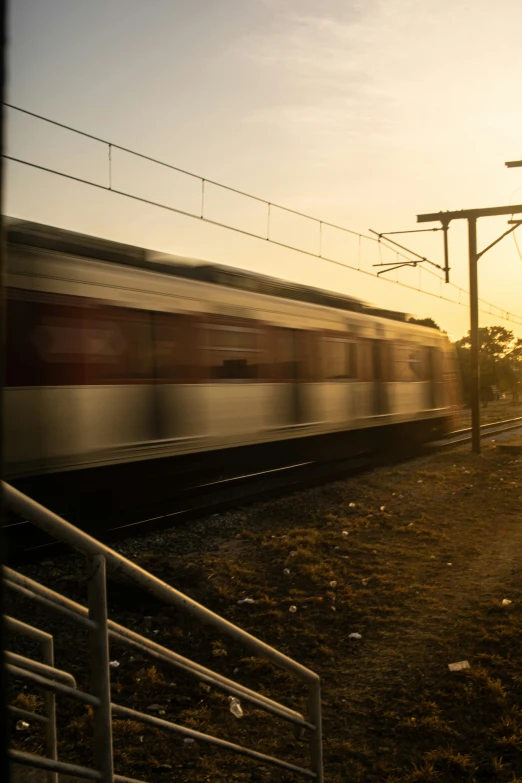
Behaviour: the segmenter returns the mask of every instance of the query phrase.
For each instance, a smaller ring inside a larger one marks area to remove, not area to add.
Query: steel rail
[[[36,713],[25,710],[14,705],[7,705],[9,711],[14,715],[28,721],[34,721],[42,723],[47,724],[49,719],[46,716]]]
[[[168,502],[162,503],[156,513],[124,521],[108,520],[106,525],[95,533],[105,540],[118,540],[147,531],[164,529],[178,522],[205,517],[210,514],[223,512],[236,507],[276,497],[314,485],[336,480],[374,465],[368,456],[361,463],[361,457],[330,462],[312,462],[293,464],[274,469],[258,470],[252,473],[236,475],[214,481],[207,481],[200,484],[182,487],[177,495]],[[16,560],[33,560],[59,553],[64,546],[57,542],[45,542],[32,545],[20,536],[16,529],[31,523],[23,522],[7,526],[16,533]],[[443,441],[447,443],[470,432],[470,428],[459,428],[425,444],[427,449],[436,448]],[[482,437],[491,437],[491,429],[522,421],[522,417],[515,418],[485,424],[481,426]],[[462,436],[459,442],[468,443]]]
[[[153,575],[41,505],[5,482],[2,482],[4,500],[9,507],[32,522],[51,536],[56,537],[68,544],[74,549],[90,557],[100,554],[104,555],[109,565],[115,570],[120,572],[167,604],[178,606],[202,622],[213,626],[243,644],[254,653],[266,658],[287,671],[294,674],[311,686],[319,683],[318,675],[203,606]]]
[[[87,615],[83,616],[71,611],[62,603],[54,602],[44,595],[43,591],[33,590],[28,589],[22,582],[20,578],[16,579],[14,578],[4,577],[4,585],[9,588],[18,592],[28,598],[59,612],[66,617],[82,625],[90,630],[94,630],[94,623],[89,619]],[[13,576],[21,577],[22,576],[12,572]],[[39,583],[34,583],[35,588]]]
[[[43,644],[46,643],[53,643],[53,636],[50,634],[10,616],[4,614],[3,619],[7,628],[14,632],[31,638]]]
[[[426,444],[434,451],[441,451],[469,443],[472,441],[469,429],[457,431],[455,432],[463,434],[455,436],[455,433],[449,433],[445,438]],[[507,426],[493,428],[492,425],[482,425],[488,427],[488,431],[480,431],[480,438],[485,440],[494,436],[503,434],[510,431],[519,430],[522,426],[522,421],[517,424],[510,424]]]
[[[46,676],[50,679],[54,679],[63,683],[77,690],[77,684],[75,678],[69,673],[27,657],[21,655],[4,649],[4,658],[7,662],[24,669]]]
[[[100,699],[85,692],[65,685],[56,681],[54,681],[35,673],[8,663],[5,666],[6,671],[15,677],[28,680],[45,689],[64,695],[93,707],[97,707]]]
[[[498,421],[485,423],[481,425],[481,430],[498,426],[510,424],[516,422],[520,422],[522,425],[522,416],[520,417],[516,417],[509,419]],[[453,435],[464,434],[471,431],[471,427],[467,428],[463,428],[458,430],[455,430],[448,434],[448,436]]]
[[[313,731],[316,727],[305,720],[301,714],[225,677],[170,650],[109,619],[108,624],[109,635],[117,642],[134,647],[179,668],[204,681],[222,689],[259,707],[299,726]],[[7,566],[2,566],[4,581],[11,587],[21,587],[30,597],[38,597],[37,592],[46,597],[46,605],[59,611],[65,607],[69,614],[73,613],[79,616],[87,615],[87,609],[83,606],[15,571]],[[24,586],[30,586],[32,590],[27,590]]]
[[[247,749],[240,749],[236,751],[256,758],[306,775],[322,783],[323,779],[321,707],[320,676],[211,611],[143,569],[31,499],[10,485],[2,482],[4,501],[8,507],[46,532],[87,556],[90,563],[89,590],[89,617],[96,625],[90,636],[103,631],[105,639],[103,654],[106,659],[104,666],[108,671],[108,647],[107,643],[109,626],[106,613],[105,592],[102,597],[94,595],[94,580],[102,579],[105,591],[105,563],[125,575],[143,589],[147,590],[165,603],[179,607],[200,621],[211,625],[243,645],[255,654],[268,660],[299,678],[308,686],[308,706],[309,724],[313,729],[310,736],[311,772]],[[55,693],[60,693],[92,705],[95,709],[95,716],[106,717],[110,727],[111,713],[110,703],[106,703],[105,697],[109,692],[100,675],[93,680],[94,695],[85,693],[7,663],[7,671],[17,677],[27,679]],[[105,776],[112,774],[112,753],[104,762],[101,755],[95,761]],[[234,750],[233,744],[223,745],[223,740],[211,738],[212,743]],[[165,727],[179,732],[180,726],[172,729],[172,725],[165,721]]]
[[[54,640],[52,635],[37,628],[14,618],[4,615],[3,619],[5,627],[10,631],[35,640],[41,645],[44,664],[54,667]],[[56,694],[46,689],[44,693],[44,708],[46,719],[45,733],[47,757],[56,760],[58,756],[57,751],[56,701]],[[49,771],[47,777],[49,783],[58,783],[58,776],[56,772]]]
[[[271,764],[315,780],[318,776],[315,772],[274,757],[252,750],[243,746],[202,733],[159,718],[118,705],[112,704],[113,714],[135,721],[144,723],[200,741],[255,759],[267,764]]]
[[[38,755],[9,748],[8,753],[12,761],[24,765],[29,766],[48,771],[53,771],[79,778],[90,780],[102,780],[102,775],[98,771],[73,764],[63,762]]]

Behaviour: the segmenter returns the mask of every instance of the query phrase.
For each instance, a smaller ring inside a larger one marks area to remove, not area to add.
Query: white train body
[[[8,234],[7,317],[7,380],[4,396],[4,456],[7,476],[22,476],[221,449],[414,421],[433,433],[448,427],[459,399],[453,352],[447,339],[437,330],[370,313],[361,305],[338,296],[316,292],[323,304],[286,297],[285,293],[314,299],[313,290],[276,282],[236,270],[187,263],[177,257],[159,257],[142,250],[75,235],[55,229],[12,221]],[[202,269],[214,282],[190,277]]]

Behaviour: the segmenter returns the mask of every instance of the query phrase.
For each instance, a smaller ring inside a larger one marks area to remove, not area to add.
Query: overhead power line
[[[21,158],[6,154],[2,156],[10,161],[125,197],[133,200],[191,218],[253,238],[269,242],[274,245],[324,261],[412,291],[457,305],[467,307],[468,290],[452,283],[446,284],[446,290],[452,290],[455,298],[442,294],[442,277],[430,269],[419,267],[418,285],[414,285],[402,281],[379,277],[373,272],[361,268],[360,253],[362,242],[373,243],[384,248],[415,267],[415,258],[421,258],[418,254],[404,247],[402,252],[387,244],[385,237],[375,238],[264,199],[215,181],[152,157],[101,138],[6,102],[5,106],[12,110],[104,145],[107,149],[107,180],[105,184],[71,174]],[[115,187],[114,159],[112,154],[114,149],[173,171],[200,182],[200,208],[198,212],[176,207],[137,195]],[[263,233],[246,230],[225,222],[212,219],[206,214],[205,184],[266,206],[266,228]],[[318,226],[318,245],[316,250],[307,249],[276,239],[271,233],[271,219],[275,210],[307,220]],[[344,262],[323,253],[323,235],[325,228],[358,238],[357,263]],[[494,317],[522,326],[522,316],[504,310],[491,302],[481,299],[481,311]],[[439,282],[439,294],[422,288],[422,274],[434,276]],[[429,262],[439,270],[439,265]]]

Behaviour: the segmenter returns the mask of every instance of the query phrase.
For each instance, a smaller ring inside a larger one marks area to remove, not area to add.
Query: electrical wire
[[[457,305],[467,307],[461,295],[469,296],[469,291],[452,283],[446,284],[458,294],[458,300],[420,288],[401,281],[388,278],[379,277],[374,273],[360,268],[360,260],[357,266],[323,255],[322,250],[318,253],[270,238],[270,220],[271,210],[275,209],[307,219],[318,224],[320,231],[326,226],[335,230],[358,237],[360,246],[361,240],[378,243],[379,257],[383,246],[411,264],[415,260],[384,243],[387,238],[380,236],[375,238],[306,214],[230,187],[143,154],[124,147],[8,103],[3,104],[9,108],[100,143],[107,146],[109,151],[108,185],[102,184],[6,154],[1,155],[7,160],[93,187],[113,193],[133,200],[188,217],[250,237],[269,242],[274,245],[361,273],[376,279]],[[141,197],[114,187],[114,162],[111,152],[116,149],[201,181],[202,191],[201,213],[192,212]],[[252,232],[205,216],[203,196],[207,184],[267,205],[267,232],[263,234]],[[506,312],[496,317],[522,326],[522,316]],[[422,267],[423,271],[441,280],[441,276],[428,267]],[[480,299],[490,310],[480,310],[488,315],[492,307],[501,310],[496,305]],[[404,247],[406,252],[419,258],[418,254]],[[423,258],[433,266],[440,269],[440,265]]]

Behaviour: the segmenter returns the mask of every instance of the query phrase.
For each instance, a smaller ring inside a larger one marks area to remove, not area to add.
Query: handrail
[[[54,667],[54,641],[52,635],[17,619],[4,615],[3,619],[5,628],[12,632],[32,639],[38,642],[41,646],[44,664]],[[32,719],[45,723],[47,759],[57,761],[56,701],[55,693],[48,691],[44,691],[44,706],[45,718],[42,722],[43,716],[36,716]],[[47,776],[48,783],[58,783],[58,776],[56,770],[49,770]]]
[[[74,688],[77,687],[75,679],[70,673],[58,669],[4,649],[4,658],[7,662],[28,670],[62,682]]]
[[[36,673],[12,664],[7,663],[5,666],[6,671],[15,677],[28,680],[45,689],[68,696],[76,700],[94,707],[99,706],[99,699],[91,694],[69,686],[48,678]]]
[[[15,762],[44,770],[55,771],[89,780],[102,780],[102,774],[95,770],[46,758],[39,755],[16,750],[10,748],[8,752],[11,759]]]
[[[46,691],[47,717],[30,713],[13,706],[11,712],[44,722],[49,729],[48,758],[12,750],[11,757],[19,762],[46,769],[54,783],[57,773],[76,768],[76,776],[108,783],[141,783],[113,772],[112,731],[112,714],[138,721],[214,745],[323,783],[320,687],[319,677],[313,672],[199,604],[7,484],[2,482],[3,496],[9,507],[44,530],[87,556],[88,568],[88,608],[7,567],[2,568],[4,585],[88,628],[90,633],[91,693],[78,690],[73,675],[55,668],[53,656],[53,636],[13,618],[6,618],[8,628],[41,641],[46,651],[44,664],[9,651],[6,657],[6,671],[15,677],[28,680]],[[309,731],[312,762],[308,769],[213,736],[110,702],[109,636],[118,643],[133,647],[249,702],[260,708]],[[305,682],[308,687],[308,720],[296,711],[202,666],[113,621],[108,620],[106,594],[106,563],[166,603],[179,607],[230,636],[257,655],[264,657]],[[54,694],[60,694],[89,705],[94,709],[94,770],[60,763],[56,755],[56,723],[54,709]]]
[[[2,481],[2,489],[5,500],[9,506],[19,514],[28,518],[44,531],[68,544],[74,549],[90,557],[103,554],[108,564],[166,603],[178,606],[203,622],[212,625],[244,645],[254,653],[266,658],[287,671],[291,672],[309,684],[319,682],[318,675],[213,612],[143,569],[73,525],[28,497],[7,483]]]
[[[27,720],[34,720],[41,723],[46,724],[48,723],[48,719],[46,716],[36,713],[17,707],[13,705],[7,705],[9,712],[18,717]]]
[[[110,636],[120,643],[132,646],[180,668],[203,681],[219,687],[235,696],[242,698],[299,726],[314,731],[316,726],[307,722],[300,713],[282,705],[205,667],[190,660],[127,628],[109,620],[108,625]],[[7,566],[3,566],[4,584],[9,587],[37,600],[44,598],[46,605],[61,612],[66,609],[69,616],[76,615],[75,619],[81,621],[88,611],[85,607],[17,572]],[[29,585],[31,589],[24,587]]]
[[[114,714],[137,722],[141,722],[176,733],[182,734],[184,736],[223,748],[258,760],[267,764],[271,764],[315,780],[318,775],[314,772],[287,762],[281,759],[264,754],[236,744],[174,723],[160,718],[133,710],[113,703],[112,708]]]

